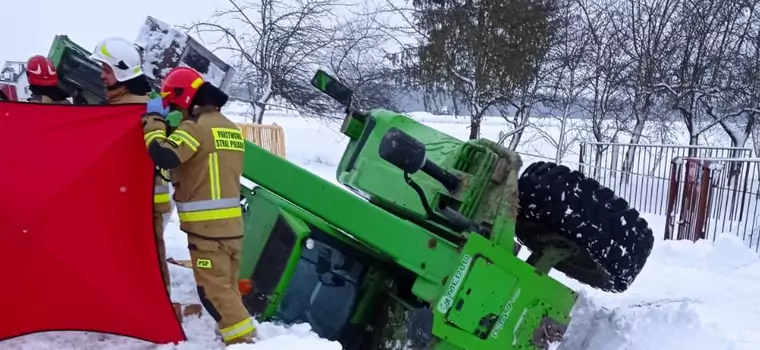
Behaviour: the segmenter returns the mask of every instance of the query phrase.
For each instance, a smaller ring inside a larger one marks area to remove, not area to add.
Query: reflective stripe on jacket
[[[217,110],[200,110],[197,120],[185,120],[165,139],[159,141],[159,145],[170,149],[177,155],[181,164],[171,170],[174,187],[174,196],[180,221],[180,227],[185,232],[209,238],[229,238],[242,237],[243,226],[240,199],[240,181],[243,165],[244,139],[239,128]]]
[[[170,190],[169,185],[164,178],[169,178],[169,173],[166,169],[161,169],[160,172],[163,177],[159,176],[156,179],[154,189],[154,204],[170,203]]]

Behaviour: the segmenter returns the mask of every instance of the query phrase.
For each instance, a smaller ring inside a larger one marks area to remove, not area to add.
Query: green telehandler
[[[323,179],[250,142],[246,144],[244,177],[256,185],[240,189],[245,221],[245,236],[239,284],[246,307],[257,319],[286,323],[308,322],[319,336],[340,342],[346,350],[406,349],[467,350],[547,349],[551,343],[561,342],[578,294],[548,275],[553,268],[580,282],[608,292],[623,292],[629,287],[644,266],[653,246],[653,233],[637,211],[598,182],[564,166],[539,161],[518,174],[523,162],[518,154],[486,139],[463,142],[401,114],[381,109],[363,111],[352,108],[352,91],[322,70],[317,72],[311,84],[344,106],[347,113],[340,130],[350,139],[336,172],[337,180],[350,191]],[[532,252],[525,261],[517,256],[522,245]]]

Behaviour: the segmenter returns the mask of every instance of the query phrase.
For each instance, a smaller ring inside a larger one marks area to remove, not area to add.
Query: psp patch
[[[210,269],[212,267],[212,263],[211,260],[207,259],[197,259],[196,262],[196,266],[200,268],[206,269]]]

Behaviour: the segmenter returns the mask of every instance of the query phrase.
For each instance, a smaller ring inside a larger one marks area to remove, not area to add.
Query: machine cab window
[[[284,293],[275,318],[289,324],[303,322],[307,322],[311,324],[315,332],[329,339],[334,339],[338,337],[340,332],[351,316],[359,293],[359,282],[364,266],[360,263],[329,245],[321,241],[308,238],[309,242],[304,249],[291,280],[289,287]]]

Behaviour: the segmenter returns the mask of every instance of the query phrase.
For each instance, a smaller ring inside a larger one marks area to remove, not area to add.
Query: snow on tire
[[[653,246],[654,240],[652,231],[636,209],[630,208],[626,200],[615,195],[613,191],[601,185],[594,179],[588,178],[578,171],[572,171],[567,167],[548,162],[536,162],[527,167],[519,179],[519,207],[517,237],[531,251],[540,250],[545,244],[547,236],[553,235],[570,242],[579,249],[580,253],[558,264],[555,268],[582,283],[608,292],[623,292],[630,286],[644,266]],[[519,229],[531,225],[542,229]]]

